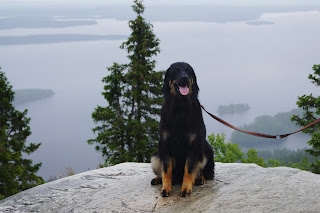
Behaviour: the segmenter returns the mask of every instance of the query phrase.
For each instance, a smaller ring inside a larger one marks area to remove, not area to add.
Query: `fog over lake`
[[[154,27],[154,32],[160,40],[161,52],[156,59],[156,70],[165,70],[175,61],[186,61],[195,69],[200,89],[200,103],[215,115],[219,105],[246,103],[251,107],[250,111],[241,114],[223,115],[222,118],[236,126],[252,123],[258,115],[274,115],[279,112],[287,112],[296,107],[297,97],[306,94],[319,95],[319,90],[309,82],[308,76],[312,71],[313,64],[319,63],[320,37],[320,6],[298,5],[293,8],[288,6],[276,7],[246,7],[247,13],[241,12],[243,8],[225,6],[226,17],[218,19],[208,18],[211,14],[209,9],[204,6],[198,8],[196,14],[202,14],[202,20],[191,19],[192,15],[174,17],[174,11],[177,7],[146,6],[147,21],[151,21]],[[43,162],[38,174],[46,179],[64,173],[66,167],[71,167],[76,173],[96,168],[103,160],[100,153],[95,152],[94,146],[86,144],[88,139],[95,137],[91,130],[94,126],[91,115],[96,105],[107,105],[101,94],[103,87],[101,79],[108,74],[106,67],[110,66],[115,62],[121,63],[127,62],[126,51],[118,48],[129,34],[128,19],[134,17],[131,13],[127,19],[123,11],[110,17],[89,6],[88,13],[66,10],[64,17],[58,6],[46,14],[35,15],[31,20],[44,18],[64,21],[68,21],[67,15],[73,13],[72,20],[89,20],[88,25],[80,23],[71,26],[51,27],[45,23],[39,27],[28,24],[22,25],[8,18],[18,17],[19,7],[8,3],[7,10],[0,8],[0,23],[13,23],[0,29],[0,65],[14,89],[35,88],[51,89],[56,93],[53,97],[17,106],[19,110],[28,109],[32,134],[27,141],[42,142],[41,147],[30,156],[35,162]],[[232,131],[204,114],[208,134],[226,133],[228,139]],[[296,140],[295,136],[291,136],[286,143],[287,148],[297,149],[305,147],[306,141]],[[78,35],[76,40],[54,37],[58,35]],[[36,5],[23,11],[41,11]],[[15,38],[16,44],[4,42],[11,37]],[[123,10],[130,11],[130,5],[122,5]],[[240,13],[226,13],[237,9]],[[78,11],[87,11],[84,6]],[[32,35],[39,37],[32,41]],[[190,12],[192,8],[188,7],[186,11]],[[118,35],[110,39],[109,35]],[[166,12],[171,15],[166,17]]]

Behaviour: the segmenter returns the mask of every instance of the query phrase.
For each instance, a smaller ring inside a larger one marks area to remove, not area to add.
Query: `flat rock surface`
[[[124,163],[115,166],[89,171],[47,183],[28,190],[0,201],[0,212],[97,212],[193,212],[217,212],[221,213],[226,212],[260,212],[304,212],[320,212],[320,175],[296,169],[282,167],[274,168],[263,168],[253,164],[228,164],[216,163],[216,176],[214,181],[209,181],[201,186],[194,186],[192,195],[188,197],[179,197],[180,185],[173,186],[173,196],[164,198],[160,196],[161,185],[151,186],[150,181],[154,176],[151,170],[150,164],[138,163]]]

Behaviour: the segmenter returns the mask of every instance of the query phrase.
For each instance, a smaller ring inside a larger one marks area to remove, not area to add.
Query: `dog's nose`
[[[188,80],[188,76],[186,74],[182,74],[180,77],[181,80]]]

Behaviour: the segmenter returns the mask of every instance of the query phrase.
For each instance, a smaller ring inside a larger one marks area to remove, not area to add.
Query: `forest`
[[[292,123],[290,119],[293,115],[297,115],[301,116],[303,113],[303,109],[293,109],[292,111],[279,113],[273,116],[265,115],[260,116],[256,117],[254,122],[250,124],[246,124],[239,127],[240,129],[273,135],[289,133],[294,131],[298,129],[299,127],[293,123]],[[231,139],[230,139],[233,143],[237,143],[241,148],[246,149],[253,148],[262,150],[266,148],[266,143],[269,148],[275,148],[279,146],[279,144],[284,143],[288,138],[281,139],[280,141],[272,139],[255,137],[239,132],[235,131],[231,135]],[[309,137],[306,134],[305,137]]]
[[[226,142],[223,134],[212,134],[208,136],[208,141],[210,145],[211,145],[215,152],[215,161],[225,163],[254,163],[260,166],[265,167],[274,167],[283,166],[296,168],[309,171],[312,170],[312,165],[317,162],[316,158],[304,150],[275,149],[273,150],[257,150],[253,148],[243,150],[238,144],[230,142]]]

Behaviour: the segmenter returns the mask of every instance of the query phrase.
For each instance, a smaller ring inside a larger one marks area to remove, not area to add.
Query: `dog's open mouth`
[[[184,85],[186,86],[178,86],[179,90],[179,93],[180,91],[181,95],[185,95],[183,96],[188,95],[189,91],[189,90],[188,86]]]
[[[184,74],[181,76],[180,76],[176,86],[179,88],[177,88],[181,95],[185,96],[189,94],[190,80],[188,76]]]

